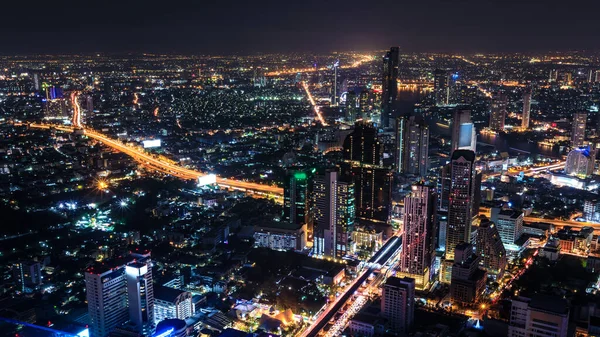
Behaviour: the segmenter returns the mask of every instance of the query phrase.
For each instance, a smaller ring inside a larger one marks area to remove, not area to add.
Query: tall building
[[[90,337],[107,337],[112,330],[128,321],[129,317],[125,268],[119,266],[116,268],[112,268],[97,269],[91,268],[87,270],[85,274],[86,290],[86,296],[88,304],[88,311],[90,319]]]
[[[422,117],[410,116],[408,117],[400,117],[396,119],[396,165],[398,173],[403,173],[417,175],[423,177],[427,175],[429,160],[428,152],[429,150],[429,128]]]
[[[313,253],[319,256],[328,256],[338,258],[343,257],[349,249],[348,244],[348,238],[354,225],[355,212],[354,195],[354,185],[350,182],[341,181],[337,171],[328,171],[323,175],[317,175],[314,180],[313,196],[314,198],[314,228]]]
[[[520,251],[520,247],[516,245],[516,243],[524,232],[523,224],[524,216],[523,212],[511,209],[491,208],[491,221],[496,224],[500,237],[509,257],[516,257]]]
[[[448,209],[450,198],[451,173],[451,164],[447,164],[441,167],[440,172],[438,183],[439,205],[439,209],[442,211],[448,211]],[[444,242],[446,238],[444,235]]]
[[[12,264],[13,278],[17,284],[19,291],[24,292],[28,292],[38,287],[42,284],[41,266],[40,262],[34,261],[23,261]]]
[[[585,136],[587,117],[587,113],[583,112],[579,113],[573,113],[572,138],[572,144],[571,144],[573,148],[583,146],[585,145]]]
[[[487,219],[482,219],[477,229],[476,242],[476,253],[481,258],[480,265],[486,270],[489,275],[493,275],[497,279],[501,278],[507,265],[507,255],[496,225]]]
[[[485,283],[487,278],[485,270],[479,268],[480,261],[480,257],[475,254],[473,246],[470,243],[464,242],[455,247],[454,259],[454,263],[452,267],[450,289],[451,298],[455,302],[466,304],[472,304],[477,302],[485,288]]]
[[[491,108],[489,126],[490,129],[497,132],[504,131],[505,125],[505,121],[507,113],[507,109],[508,99],[505,93],[501,92],[494,94],[491,101]]]
[[[154,309],[154,321],[157,325],[161,321],[174,318],[181,319],[186,319],[194,314],[194,306],[192,302],[192,294],[189,292],[175,289],[163,286],[159,286],[154,289],[155,300]]]
[[[333,85],[333,89],[332,106],[338,106],[339,101],[338,82],[338,76],[339,60],[336,60],[336,61],[333,66],[334,72]]]
[[[382,222],[388,222],[391,214],[392,171],[382,165],[382,145],[377,136],[377,131],[372,125],[365,123],[357,123],[353,132],[346,137],[343,144],[343,157],[344,161],[341,166],[341,172],[342,180],[354,183],[356,214],[358,218],[369,221]]]
[[[471,111],[463,108],[457,108],[453,111],[453,115],[451,123],[451,150],[464,149],[476,152],[476,131],[471,119]]]
[[[435,101],[437,106],[443,105],[447,105],[449,102],[450,84],[450,74],[448,71],[440,69],[434,69],[434,87]]]
[[[356,92],[356,88],[352,88],[347,92],[346,99],[346,121],[353,124],[356,120],[359,114],[360,108],[359,102],[359,98]]]
[[[389,277],[383,286],[381,302],[381,315],[388,320],[393,332],[397,334],[403,334],[409,332],[412,328],[414,322],[415,290],[415,280],[410,278]]]
[[[450,184],[448,210],[448,224],[446,240],[446,260],[454,260],[454,251],[457,245],[463,242],[470,242],[470,237],[475,195],[475,188],[476,172],[474,168],[475,153],[468,150],[457,150],[453,152],[450,165]]]
[[[532,89],[529,87],[524,90],[523,95],[523,102],[522,119],[522,123],[521,127],[524,131],[525,130],[529,129],[530,125],[531,100],[532,96]]]
[[[571,175],[580,176],[578,177],[585,178],[590,176],[593,174],[595,166],[596,149],[589,146],[582,147],[578,147],[569,152],[566,162],[565,167],[565,173]]]
[[[400,267],[398,271],[399,276],[405,276],[415,279],[415,287],[420,290],[428,289],[433,278],[434,271],[435,251],[437,228],[436,214],[437,206],[436,194],[433,188],[422,184],[417,184],[412,186],[411,193],[404,198],[404,211],[403,218],[404,222],[402,236],[403,248],[400,260]]]
[[[136,327],[136,329],[144,335],[151,335],[154,331],[155,324],[154,317],[154,295],[152,277],[152,266],[149,256],[145,256],[141,259],[137,260],[125,266],[127,289],[129,313],[130,322]]]
[[[536,295],[532,298],[518,297],[513,299],[512,301],[508,334],[509,337],[520,337],[524,336],[531,337],[546,337],[550,336],[557,337],[565,337],[568,335],[569,313],[569,305],[565,299],[558,297],[543,295]]]
[[[297,171],[292,170],[287,174],[284,189],[284,197],[283,220],[292,224],[297,225],[308,224],[308,209],[309,205],[308,200],[308,176],[305,171],[295,170]]]
[[[393,118],[398,91],[397,84],[398,86],[399,63],[399,47],[391,47],[390,51],[386,53],[383,59],[382,103],[381,106],[382,110],[381,115],[380,126],[385,128],[390,126],[390,118]]]

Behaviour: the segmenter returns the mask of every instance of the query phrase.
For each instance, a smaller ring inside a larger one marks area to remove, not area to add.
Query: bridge
[[[127,145],[118,140],[113,139],[101,133],[88,128],[80,128],[50,124],[42,124],[34,123],[29,125],[30,128],[41,129],[53,129],[66,132],[73,132],[80,130],[87,136],[102,143],[107,146],[115,150],[123,153],[131,157],[138,162],[147,167],[178,178],[188,180],[192,179],[196,180],[201,177],[208,175],[202,172],[180,166],[155,157],[146,152],[140,148]],[[282,202],[283,194],[283,189],[276,186],[217,177],[217,185],[230,190],[243,192],[253,196],[272,198],[279,202]]]

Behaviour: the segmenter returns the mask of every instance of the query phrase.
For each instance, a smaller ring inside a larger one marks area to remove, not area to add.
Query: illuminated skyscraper
[[[474,168],[475,153],[468,150],[457,150],[453,152],[450,167],[450,183],[448,213],[448,224],[446,242],[446,260],[454,260],[454,247],[463,242],[470,242],[471,228],[475,198],[476,172]]]
[[[565,167],[565,172],[566,174],[578,176],[582,178],[586,178],[592,175],[595,167],[596,149],[591,147],[589,146],[580,147],[576,148],[569,152],[566,162]]]
[[[573,113],[572,138],[572,144],[571,144],[573,148],[583,146],[585,145],[585,136],[587,117],[587,113],[583,112],[579,113]]]
[[[471,120],[471,111],[460,107],[458,107],[453,112],[453,116],[451,124],[451,147],[452,151],[459,149],[466,149],[476,152],[476,131],[474,125]]]
[[[343,157],[344,161],[341,166],[343,181],[353,181],[355,189],[356,214],[359,219],[380,222],[388,222],[391,214],[391,203],[392,171],[382,165],[382,145],[377,136],[377,131],[372,125],[365,123],[357,123],[354,131],[345,138],[343,145]]]
[[[428,289],[434,273],[433,266],[435,255],[435,247],[437,230],[436,217],[437,203],[436,194],[433,188],[422,184],[417,184],[412,186],[411,193],[405,197],[404,202],[403,227],[402,236],[403,248],[400,261],[399,276],[406,276],[415,279],[415,287],[420,290]]]
[[[344,257],[348,249],[348,238],[354,225],[355,212],[354,195],[354,187],[353,183],[341,181],[337,171],[330,170],[323,175],[317,175],[314,180],[313,196],[314,200],[314,228],[313,253],[319,256],[328,256],[338,258]]]
[[[125,268],[118,266],[117,268],[89,269],[85,272],[86,295],[90,320],[90,337],[107,337],[112,330],[128,321],[129,317],[128,310],[128,304]]]
[[[382,103],[381,109],[382,108],[380,124],[381,127],[385,128],[390,126],[390,118],[392,118],[395,108],[398,91],[397,87],[398,83],[399,65],[399,47],[391,47],[390,51],[387,52],[383,59]]]
[[[152,267],[149,254],[125,266],[129,313],[130,321],[136,328],[140,332],[144,335],[150,335],[154,333],[154,297],[152,277]]]
[[[500,92],[495,94],[492,98],[491,103],[491,110],[490,115],[489,128],[494,131],[504,131],[506,115],[507,113],[507,106],[508,102],[507,97],[503,92]]]
[[[481,257],[480,264],[489,274],[497,278],[502,276],[507,264],[507,254],[496,225],[487,219],[482,219],[477,229],[476,248],[477,255]]]
[[[421,118],[413,116],[407,117],[400,117],[396,119],[396,165],[398,173],[404,173],[418,175],[424,177],[427,173],[429,161],[428,150],[429,152],[429,128],[425,121]]]
[[[523,93],[523,102],[522,119],[522,123],[521,128],[525,130],[529,129],[530,123],[530,116],[531,102],[532,92],[531,88],[526,88]]]
[[[346,121],[350,123],[354,123],[355,122],[360,110],[359,105],[359,100],[355,90],[355,88],[351,88],[347,93],[346,98]]]
[[[471,305],[478,302],[485,288],[486,278],[486,271],[479,268],[481,257],[474,253],[474,248],[469,242],[463,242],[456,246],[454,255],[455,257],[451,273],[450,295],[453,301],[463,304]]]
[[[299,225],[306,224],[308,221],[307,217],[308,213],[308,177],[306,172],[302,171],[290,171],[286,177],[284,189],[284,199],[283,220],[293,224]]]
[[[449,103],[450,83],[450,74],[447,70],[437,69],[434,72],[434,87],[435,101],[438,106],[442,105],[446,105]]]

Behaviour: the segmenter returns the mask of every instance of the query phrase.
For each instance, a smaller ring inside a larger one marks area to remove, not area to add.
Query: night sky
[[[585,49],[600,49],[600,0],[443,0],[397,1],[357,0],[336,1],[322,0],[290,1],[232,0],[210,1],[148,1],[126,0],[117,1],[69,0],[22,1],[6,0],[0,4],[0,53],[5,55],[33,53],[122,52],[214,53],[233,53],[388,49],[392,45],[399,45],[406,51],[490,52],[503,51],[539,51]]]

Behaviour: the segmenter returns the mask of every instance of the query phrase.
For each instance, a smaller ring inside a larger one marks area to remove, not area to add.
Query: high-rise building
[[[136,329],[144,335],[151,335],[154,331],[155,324],[154,317],[154,297],[152,275],[152,266],[149,256],[142,256],[142,258],[130,263],[125,266],[129,313],[130,322],[136,327]]]
[[[549,82],[556,82],[558,78],[558,70],[554,69],[550,70],[549,78]]]
[[[354,182],[356,213],[358,218],[369,221],[382,222],[388,222],[391,214],[392,171],[382,165],[382,145],[377,136],[377,131],[372,125],[365,123],[357,123],[354,131],[345,138],[343,145],[343,157],[344,161],[341,166],[341,172],[342,180]]]
[[[381,115],[380,126],[385,128],[390,126],[390,118],[393,118],[398,91],[397,84],[398,86],[399,63],[399,47],[391,47],[390,51],[386,53],[383,59],[382,103],[381,106],[382,110]]]
[[[334,72],[333,85],[333,89],[332,106],[338,106],[339,101],[338,82],[338,76],[339,60],[336,60],[336,61],[333,66]]]
[[[522,123],[521,127],[524,131],[525,130],[529,129],[530,123],[531,102],[532,94],[532,89],[528,87],[523,92],[523,102],[522,119]]]
[[[338,258],[343,257],[349,249],[348,244],[348,238],[354,225],[355,214],[354,193],[354,185],[350,182],[345,182],[340,180],[338,172],[331,170],[322,175],[317,175],[314,180],[313,194],[314,200],[314,228],[313,253],[319,256],[328,256]]]
[[[414,322],[415,290],[415,280],[407,277],[403,278],[393,277],[389,277],[383,287],[381,302],[381,315],[389,321],[389,325],[395,334],[403,334],[409,332],[412,328]]]
[[[41,266],[40,262],[34,261],[23,261],[12,264],[13,277],[18,286],[19,291],[24,292],[28,292],[34,289],[42,284]]]
[[[502,92],[497,92],[499,93],[494,94],[491,101],[491,108],[489,126],[490,129],[497,132],[504,131],[505,125],[505,121],[507,113],[507,108],[508,100],[506,94]]]
[[[437,228],[436,212],[437,206],[436,194],[433,188],[422,184],[417,184],[412,186],[411,193],[404,198],[403,230],[402,235],[403,249],[401,254],[400,265],[398,272],[399,276],[405,276],[415,279],[415,287],[420,290],[428,289],[433,278],[434,271],[435,251]]]
[[[171,319],[175,318],[180,319],[186,319],[194,314],[194,306],[192,300],[192,294],[189,292],[175,289],[163,286],[159,286],[154,289],[155,301],[154,307],[155,309],[154,320],[156,324],[166,319]]]
[[[91,268],[87,270],[85,274],[86,290],[86,296],[88,304],[88,311],[90,319],[90,337],[107,337],[112,330],[128,321],[129,317],[128,310],[128,304],[125,268],[119,266],[116,268],[109,268],[99,269]]]
[[[583,147],[578,147],[569,152],[566,162],[565,167],[565,173],[571,175],[580,176],[578,177],[585,178],[590,176],[593,174],[595,166],[596,149],[588,145]]]
[[[90,94],[86,96],[86,111],[88,115],[90,115],[92,114],[94,109],[93,104],[93,96]]]
[[[549,336],[558,337],[565,337],[568,335],[569,315],[569,306],[566,300],[559,297],[543,295],[536,295],[532,298],[518,297],[513,299],[512,302],[508,332],[508,337],[520,337],[524,336],[531,337],[545,337]]]
[[[359,102],[359,98],[355,90],[355,88],[351,88],[347,93],[346,98],[346,121],[353,124],[356,120],[359,114],[360,108]]]
[[[429,127],[422,118],[414,116],[400,117],[396,119],[396,166],[399,173],[413,174],[423,177],[427,174],[429,159],[428,153],[429,149]]]
[[[448,209],[450,197],[451,173],[451,165],[447,164],[443,166],[441,166],[438,184],[439,203],[439,207],[441,211],[447,211]],[[445,242],[446,237],[444,237]]]
[[[585,145],[585,136],[587,117],[587,113],[583,112],[579,113],[574,113],[573,117],[572,134],[572,144],[571,144],[573,148],[583,146]]]
[[[521,249],[515,244],[524,232],[523,223],[524,216],[523,212],[511,209],[491,208],[491,221],[496,224],[500,237],[509,257],[515,258]]]
[[[450,292],[452,301],[465,304],[472,304],[477,302],[485,288],[486,276],[485,270],[479,268],[480,261],[480,257],[476,255],[472,244],[464,242],[455,247],[454,259],[454,263],[452,267],[451,274]]]
[[[309,207],[308,192],[308,176],[305,171],[297,170],[290,170],[287,175],[284,187],[284,197],[283,220],[292,224],[299,225],[308,223],[308,211]]]
[[[450,184],[448,210],[448,224],[446,240],[446,260],[454,260],[454,247],[463,242],[470,242],[470,237],[475,195],[475,185],[476,172],[474,168],[475,154],[473,151],[465,150],[457,150],[453,152],[450,165]]]
[[[476,242],[476,253],[481,258],[480,265],[486,270],[489,275],[493,275],[497,279],[501,278],[505,270],[507,263],[507,255],[496,225],[487,219],[482,219],[477,229]]]
[[[450,74],[448,71],[440,69],[434,69],[434,87],[435,101],[438,106],[442,105],[446,105],[449,103],[450,83]]]
[[[471,112],[470,110],[458,107],[453,112],[453,117],[451,123],[451,150],[464,149],[476,152],[476,131],[474,125],[471,120]]]

